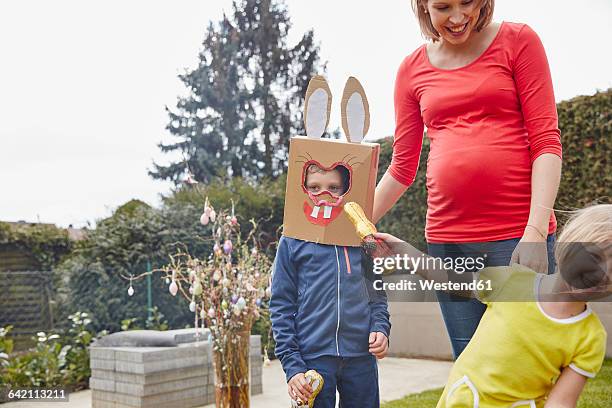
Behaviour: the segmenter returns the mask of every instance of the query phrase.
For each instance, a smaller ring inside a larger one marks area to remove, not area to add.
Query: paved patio
[[[406,395],[442,386],[446,382],[452,363],[450,362],[414,359],[392,358],[386,358],[379,362],[379,377],[381,392],[381,398],[383,402],[398,399]],[[254,396],[251,401],[251,408],[286,408],[290,406],[287,394],[287,389],[280,363],[276,360],[268,366],[263,367],[263,394]],[[70,394],[70,402],[64,403],[55,402],[48,405],[53,408],[91,408],[91,392],[88,390]],[[12,402],[1,405],[5,408],[43,408],[46,404],[39,402]],[[215,405],[208,405],[201,408],[211,408]]]

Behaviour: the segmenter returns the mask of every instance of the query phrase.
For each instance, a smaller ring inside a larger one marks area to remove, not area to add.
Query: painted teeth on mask
[[[333,208],[330,206],[324,206],[323,209],[323,218],[326,219],[330,219],[331,217]],[[314,206],[311,212],[310,216],[313,218],[317,219],[320,213],[321,206]]]

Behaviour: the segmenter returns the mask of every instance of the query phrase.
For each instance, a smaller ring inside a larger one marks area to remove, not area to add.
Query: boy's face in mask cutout
[[[337,167],[332,170],[324,170],[313,164],[311,164],[306,171],[306,177],[305,184],[306,190],[314,195],[319,195],[325,192],[329,193],[333,197],[338,198],[348,190],[348,186],[345,187],[341,173],[338,167]]]
[[[306,164],[304,187],[309,199],[304,201],[304,213],[307,219],[312,223],[316,225],[327,225],[335,219],[341,213],[342,209],[344,194],[347,193],[350,187],[350,171],[344,166],[338,165],[331,169],[325,169],[316,164]]]

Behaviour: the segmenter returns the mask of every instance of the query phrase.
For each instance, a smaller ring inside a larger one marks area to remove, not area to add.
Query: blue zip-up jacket
[[[282,236],[280,241],[273,268],[270,308],[273,333],[276,344],[275,353],[280,360],[288,382],[295,374],[308,371],[304,361],[324,356],[355,357],[369,355],[369,332],[383,332],[388,339],[391,325],[387,308],[387,298],[384,291],[375,291],[370,277],[366,282],[362,260],[361,248],[319,244]]]

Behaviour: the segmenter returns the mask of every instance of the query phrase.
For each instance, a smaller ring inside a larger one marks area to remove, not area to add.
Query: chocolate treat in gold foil
[[[291,400],[291,408],[301,408],[306,407],[311,408],[314,406],[314,402],[317,396],[323,388],[324,381],[321,375],[317,371],[313,370],[310,370],[305,373],[305,377],[308,382],[312,388],[313,392],[308,401],[304,402],[300,400]]]
[[[349,202],[344,205],[344,211],[355,227],[357,233],[361,240],[361,245],[365,252],[372,258],[391,257],[393,254],[387,243],[374,237],[373,234],[377,232],[376,228],[372,222],[368,219],[360,205],[354,202]],[[388,271],[390,274],[392,271]]]

